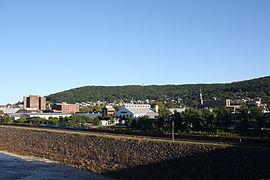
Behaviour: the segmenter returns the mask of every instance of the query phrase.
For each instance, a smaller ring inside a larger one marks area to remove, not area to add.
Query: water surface
[[[3,180],[59,180],[96,180],[106,180],[110,179],[103,176],[97,175],[87,171],[74,168],[67,167],[62,165],[50,163],[34,160],[24,159],[0,153],[0,179]]]

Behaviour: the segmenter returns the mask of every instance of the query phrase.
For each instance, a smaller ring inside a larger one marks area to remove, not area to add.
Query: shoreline
[[[54,164],[63,165],[58,161],[56,161],[45,158],[40,157],[36,156],[23,155],[18,153],[6,151],[7,150],[0,150],[0,154],[2,154],[10,156],[19,158],[26,161],[38,161],[47,163]]]
[[[50,160],[45,158],[34,156],[24,155],[14,152],[9,152],[5,150],[0,150],[0,156],[3,157],[3,162],[7,162],[1,164],[0,179],[7,179],[15,177],[21,178],[32,179],[44,179],[45,175],[49,179],[54,179],[55,176],[58,176],[59,180],[75,180],[80,179],[85,180],[89,179],[94,180],[114,180],[113,178],[85,170],[78,168],[71,167],[60,163],[61,162]],[[22,167],[22,165],[27,168],[17,170],[16,167]],[[68,172],[70,174],[67,174],[67,170]]]

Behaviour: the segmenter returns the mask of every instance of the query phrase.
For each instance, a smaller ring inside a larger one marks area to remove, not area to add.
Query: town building
[[[0,109],[0,117],[4,116],[5,114],[2,109],[1,111]]]
[[[241,107],[241,105],[231,105],[225,108],[230,109],[234,112],[237,112]]]
[[[168,109],[173,115],[176,111],[178,113],[182,113],[182,112],[186,111],[187,108],[185,107],[181,108],[170,108]]]
[[[231,100],[229,99],[222,100],[218,100],[214,99],[216,100],[203,100],[203,104],[202,104],[204,108],[220,107],[230,107],[231,105],[230,106]]]
[[[257,98],[259,97],[255,98],[251,101],[249,102],[248,106],[251,107],[260,107],[266,109],[267,105],[267,104],[262,103],[262,98]]]
[[[24,108],[26,109],[28,108],[32,108],[37,110],[41,110],[42,111],[46,109],[46,97],[36,96],[31,95],[31,96],[28,97],[24,96],[23,100],[24,104]]]
[[[116,117],[124,118],[127,117],[132,117],[136,118],[140,117],[147,116],[150,118],[156,118],[154,117],[158,116],[158,106],[155,106],[155,110],[154,108],[153,110],[149,104],[124,104],[121,109],[117,112],[115,114]]]
[[[105,106],[102,111],[102,113],[104,117],[107,116],[113,116],[115,113],[115,108],[114,110],[113,106]]]
[[[64,113],[16,113],[12,114],[8,114],[7,116],[14,118],[14,120],[17,120],[21,118],[22,117],[30,118],[33,117],[37,117],[45,119],[54,118],[66,117],[70,117],[71,115],[72,114]]]
[[[75,114],[78,114],[76,115],[85,116],[92,117],[92,118],[104,116],[100,113],[89,113],[79,112]]]
[[[20,110],[16,112],[18,113],[41,113],[43,112],[34,108],[25,108],[24,109],[20,109]]]
[[[17,112],[21,110],[21,108],[17,108],[7,107],[0,107],[0,111],[1,111],[5,114],[17,113]]]
[[[231,105],[231,100],[229,99],[222,100],[218,100],[215,98],[212,100],[204,100],[203,97],[202,91],[200,88],[200,104],[202,108],[206,108],[221,107],[230,107]]]
[[[100,126],[108,126],[109,125],[109,121],[107,120],[101,120],[99,123]]]
[[[57,104],[52,105],[52,110],[53,112],[62,113],[74,113],[79,112],[80,108],[79,110],[79,105],[75,104],[59,103]]]
[[[237,105],[244,104],[249,100],[246,99],[235,99],[231,101],[231,104]]]
[[[25,118],[25,114],[23,113],[14,113],[10,114],[5,115],[12,118],[15,120],[17,120],[24,116]]]
[[[68,117],[69,117],[72,115],[68,113],[32,113],[30,114],[26,114],[26,117],[37,117],[46,119],[53,118]]]

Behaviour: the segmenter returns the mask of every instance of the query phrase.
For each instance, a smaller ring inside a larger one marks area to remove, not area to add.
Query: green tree
[[[250,118],[254,119],[255,121],[254,125],[253,123],[252,126],[258,130],[260,130],[261,127],[265,127],[265,119],[263,111],[263,108],[257,107],[254,107],[250,108]]]
[[[209,132],[217,132],[217,114],[214,112],[209,111],[211,110],[205,109],[202,112],[202,119],[200,120],[204,121],[202,123],[204,127],[204,131],[205,130]]]
[[[229,109],[225,107],[216,107],[214,110],[215,114],[216,112],[217,118],[217,123],[216,121],[217,129],[220,130],[225,130],[228,126],[232,124],[232,110]]]
[[[171,112],[169,110],[165,109],[164,110],[160,110],[159,115],[157,118],[157,123],[156,121],[157,126],[156,124],[158,130],[163,131],[170,131],[170,126],[171,118],[170,120],[171,116],[170,118]]]
[[[149,116],[145,116],[140,118],[136,120],[133,121],[136,121],[137,127],[138,128],[145,131],[154,131],[158,129],[157,126],[157,120],[155,119],[150,119]]]
[[[50,117],[47,121],[48,124],[58,126],[60,125],[59,118],[54,118]]]
[[[99,125],[100,120],[98,119],[100,118],[95,118],[92,120],[92,124],[95,125]]]
[[[159,111],[165,111],[166,109],[165,105],[163,103],[156,101],[151,102],[149,103],[153,109],[156,105],[157,105],[159,109]]]
[[[240,123],[238,125],[238,130],[241,132],[247,132],[251,130],[251,129],[255,127],[256,123],[257,119],[256,121],[256,115],[255,117],[252,113],[251,115],[251,109],[247,107],[241,107],[240,112],[238,115],[238,119],[240,119]]]
[[[17,123],[22,124],[26,122],[27,120],[28,119],[24,116],[21,116],[17,121]]]
[[[184,113],[186,123],[188,130],[199,131],[203,130],[205,124],[206,124],[205,120],[202,115],[202,111],[192,108],[188,108]]]
[[[6,124],[7,124],[11,123],[14,119],[13,118],[8,116],[5,116],[2,118],[2,122]]]

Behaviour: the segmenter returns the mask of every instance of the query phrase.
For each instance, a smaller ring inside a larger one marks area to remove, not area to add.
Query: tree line
[[[152,119],[146,116],[137,119],[133,118],[126,118],[125,121],[128,130],[133,130],[161,132],[172,132],[172,123],[174,123],[174,128],[175,132],[184,133],[210,133],[214,134],[227,133],[234,133],[244,135],[256,135],[263,136],[265,135],[270,136],[269,129],[270,131],[270,113],[264,113],[262,108],[254,107],[248,107],[244,106],[236,113],[232,112],[231,110],[224,107],[217,107],[213,109],[204,109],[188,108],[183,112],[171,112],[165,108],[161,108],[158,118]],[[0,122],[6,124],[17,124],[34,125],[41,126],[39,125],[74,127],[86,127],[99,125],[100,120],[108,120],[113,124],[115,120],[113,117],[92,117],[77,115],[73,115],[69,117],[52,118],[46,119],[35,117],[27,117],[23,116],[16,120],[12,117],[6,116],[0,118]]]
[[[134,129],[146,131],[151,131],[170,132],[172,129],[172,122],[174,122],[174,128],[176,132],[182,132],[186,133],[195,132],[205,132],[217,134],[221,132],[232,132],[240,134],[245,134],[250,135],[254,134],[261,135],[267,133],[266,129],[270,127],[270,114],[264,113],[262,108],[254,107],[242,107],[238,113],[234,113],[229,109],[223,107],[219,107],[212,110],[206,109],[201,109],[189,108],[185,111],[180,113],[178,112],[172,113],[167,110],[163,110],[160,114],[156,119],[151,119],[147,117],[143,117],[139,119],[130,118],[126,120],[129,128]]]
[[[0,122],[6,124],[12,124],[10,123],[16,124],[35,125],[47,125],[52,126],[79,127],[86,127],[90,125],[99,125],[100,120],[109,120],[113,122],[113,119],[110,117],[95,117],[95,118],[87,116],[75,115],[73,115],[69,117],[64,117],[54,118],[50,117],[49,119],[46,119],[38,117],[27,117],[23,116],[16,120],[14,118],[7,116],[2,117],[0,118]]]

